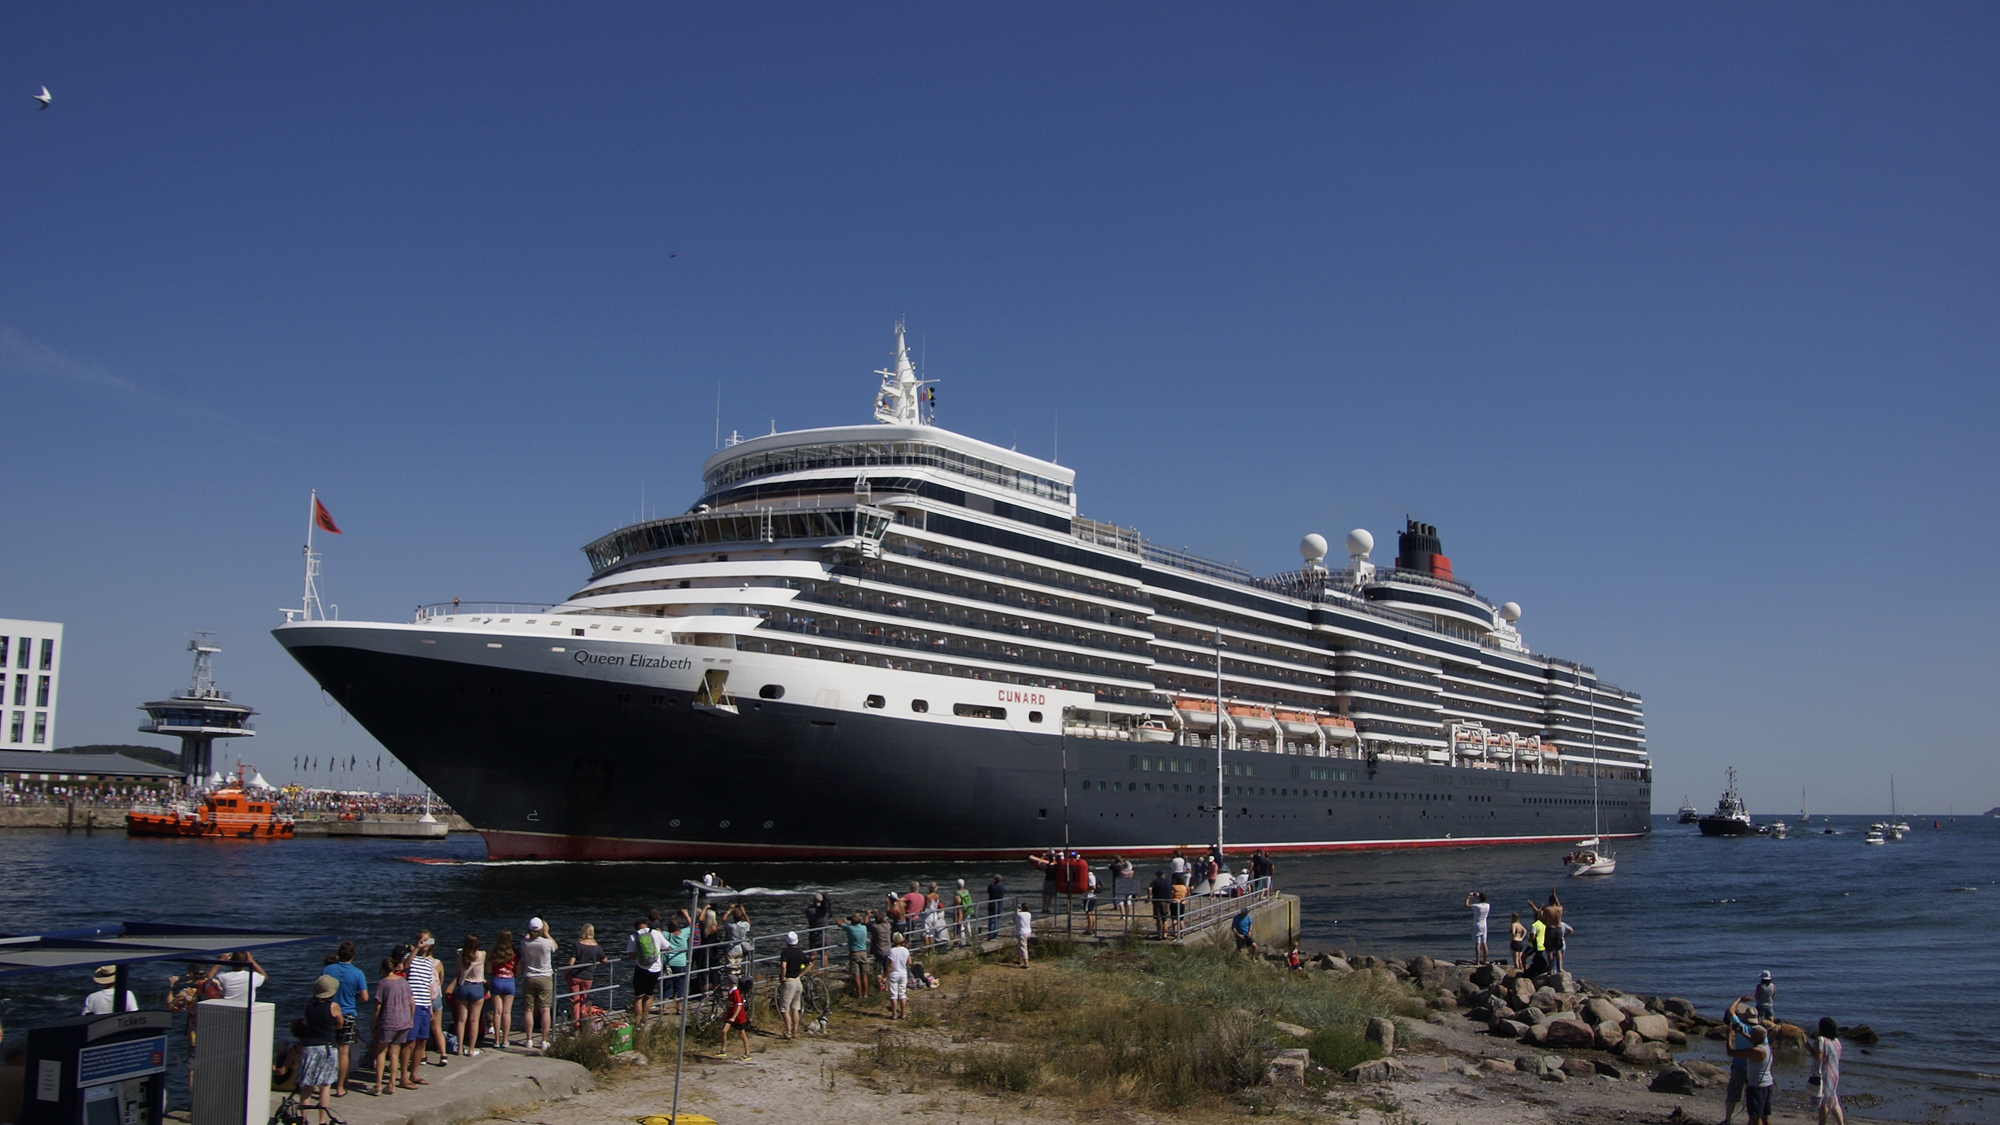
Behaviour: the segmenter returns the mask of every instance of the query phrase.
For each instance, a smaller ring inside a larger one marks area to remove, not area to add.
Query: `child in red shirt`
[[[722,1033],[722,1057],[727,1059],[730,1029],[735,1029],[741,1038],[743,1050],[743,1058],[747,1060],[751,1057],[748,1029],[750,1024],[750,1006],[746,995],[748,979],[742,978],[732,985],[727,998],[728,1010]]]

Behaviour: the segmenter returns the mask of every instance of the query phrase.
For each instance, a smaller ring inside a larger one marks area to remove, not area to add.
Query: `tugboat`
[[[1756,835],[1757,831],[1737,791],[1735,767],[1729,767],[1727,774],[1727,786],[1713,813],[1700,819],[1698,823],[1701,834],[1705,836],[1747,836]]]
[[[1700,814],[1698,808],[1692,804],[1691,800],[1684,796],[1684,800],[1678,811],[1677,824],[1695,824],[1700,820]]]
[[[293,819],[276,813],[270,797],[252,790],[245,783],[240,762],[236,781],[208,793],[199,809],[191,809],[182,803],[166,807],[136,806],[127,814],[126,827],[129,836],[218,838],[223,839],[293,839],[295,831]]]

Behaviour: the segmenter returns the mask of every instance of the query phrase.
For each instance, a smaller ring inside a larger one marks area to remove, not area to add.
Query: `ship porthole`
[[[670,827],[677,828],[679,827],[681,823],[679,819],[670,820]]]
[[[723,820],[719,822],[719,827],[725,829],[729,828],[731,822],[728,820]]]
[[[774,827],[774,821],[767,820],[763,824],[763,828],[770,829]]]

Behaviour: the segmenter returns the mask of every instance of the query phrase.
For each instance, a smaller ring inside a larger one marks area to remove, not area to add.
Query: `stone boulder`
[[[1693,1004],[1686,999],[1675,997],[1668,997],[1663,1000],[1663,1008],[1667,1014],[1690,1019],[1696,1018],[1698,1013]]]
[[[1673,1029],[1669,1031],[1665,1041],[1672,1046],[1686,1046],[1688,1042],[1688,1037],[1686,1033],[1678,1029]]]
[[[1378,967],[1386,968],[1393,978],[1399,981],[1412,979],[1412,975],[1403,964],[1395,962],[1387,962],[1383,965]]]
[[[1873,1031],[1869,1025],[1861,1024],[1850,1027],[1839,1027],[1839,1034],[1840,1038],[1865,1046],[1873,1045],[1879,1041],[1879,1035]]]
[[[1788,1047],[1802,1047],[1806,1044],[1807,1035],[1804,1029],[1796,1025],[1780,1021],[1772,1028],[1771,1037],[1778,1045]]]
[[[1301,1039],[1308,1038],[1313,1034],[1312,1029],[1299,1025],[1281,1021],[1273,1021],[1272,1028],[1281,1034]]]
[[[1529,1007],[1521,1010],[1518,1016],[1520,1020],[1533,1026],[1537,1026],[1547,1022],[1550,1017],[1539,1008]]]
[[[1658,1042],[1664,1041],[1671,1030],[1668,1020],[1662,1015],[1649,1013],[1632,1017],[1631,1030],[1643,1039]]]
[[[1399,1062],[1389,1059],[1379,1059],[1362,1063],[1348,1069],[1345,1073],[1346,1079],[1358,1083],[1383,1082],[1399,1079],[1407,1076],[1407,1069]]]
[[[1338,974],[1346,974],[1351,973],[1355,970],[1346,959],[1329,955],[1321,958],[1318,963],[1320,969]]]
[[[1590,1049],[1596,1045],[1596,1033],[1593,1029],[1579,1020],[1568,1018],[1557,1018],[1540,1025],[1544,1033],[1542,1040],[1549,1047],[1567,1049]]]
[[[1371,955],[1362,955],[1347,959],[1354,969],[1373,969],[1381,964],[1379,959]]]
[[[1628,1042],[1620,1054],[1628,1062],[1644,1065],[1661,1065],[1673,1062],[1671,1050],[1664,1042],[1642,1041],[1635,1045]]]
[[[1624,1031],[1617,1022],[1608,1020],[1596,1025],[1594,1029],[1596,1047],[1603,1050],[1616,1050],[1623,1044]]]
[[[1528,1026],[1522,1038],[1524,1042],[1528,1042],[1539,1046],[1544,1044],[1546,1037],[1546,1025],[1542,1023],[1535,1023]]]
[[[1571,1057],[1564,1060],[1561,1069],[1571,1078],[1589,1078],[1596,1076],[1596,1070],[1591,1061],[1580,1057]]]
[[[1436,970],[1436,964],[1430,956],[1420,954],[1407,962],[1405,966],[1410,975],[1420,979]]]
[[[1379,1047],[1385,1056],[1394,1053],[1396,1033],[1394,1022],[1386,1018],[1376,1017],[1369,1020],[1365,1032],[1366,1041]]]
[[[1596,1075],[1614,1079],[1620,1079],[1624,1078],[1624,1073],[1617,1065],[1605,1060],[1600,1059],[1590,1061]]]
[[[1538,1055],[1520,1055],[1515,1060],[1514,1069],[1520,1072],[1533,1074],[1540,1072],[1542,1056]]]
[[[1684,1060],[1676,1064],[1691,1073],[1704,1082],[1712,1085],[1724,1083],[1728,1076],[1728,1068],[1702,1060]]]
[[[1490,964],[1474,967],[1468,977],[1470,983],[1482,988],[1490,988],[1501,980],[1502,970],[1497,966]]]
[[[1299,1059],[1283,1057],[1270,1059],[1267,1074],[1267,1083],[1276,1086],[1304,1086],[1307,1064]]]
[[[1594,998],[1586,1002],[1582,1009],[1592,1024],[1601,1024],[1607,1022],[1621,1024],[1626,1015],[1610,1001],[1602,998]]]
[[[1536,989],[1532,982],[1524,978],[1516,977],[1508,987],[1507,993],[1514,1007],[1518,1008],[1527,1007],[1536,995]]]
[[[1613,998],[1613,1002],[1621,1011],[1630,1016],[1638,1016],[1647,1014],[1646,1006],[1642,1000],[1634,996],[1619,996]]]
[[[1707,1084],[1681,1066],[1671,1064],[1660,1071],[1649,1084],[1649,1090],[1656,1093],[1679,1095],[1688,1095],[1696,1092]]]
[[[1490,1033],[1498,1037],[1513,1039],[1519,1039],[1528,1032],[1528,1026],[1515,1020],[1507,1019],[1498,1019],[1491,1025]]]
[[[1550,987],[1544,986],[1535,991],[1532,995],[1530,1001],[1533,1007],[1546,1012],[1555,1010],[1558,1003],[1558,993]]]
[[[1510,1073],[1516,1070],[1515,1066],[1501,1059],[1488,1058],[1481,1061],[1478,1065],[1478,1070],[1489,1074]]]

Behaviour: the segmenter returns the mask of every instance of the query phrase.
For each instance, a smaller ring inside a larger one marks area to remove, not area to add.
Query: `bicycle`
[[[818,1024],[823,1027],[831,1012],[831,999],[824,973],[818,967],[809,965],[800,978],[802,993],[801,998],[802,1008],[801,1025]],[[777,981],[775,987],[768,990],[767,1008],[779,1025],[783,1026],[782,995],[782,981]]]

